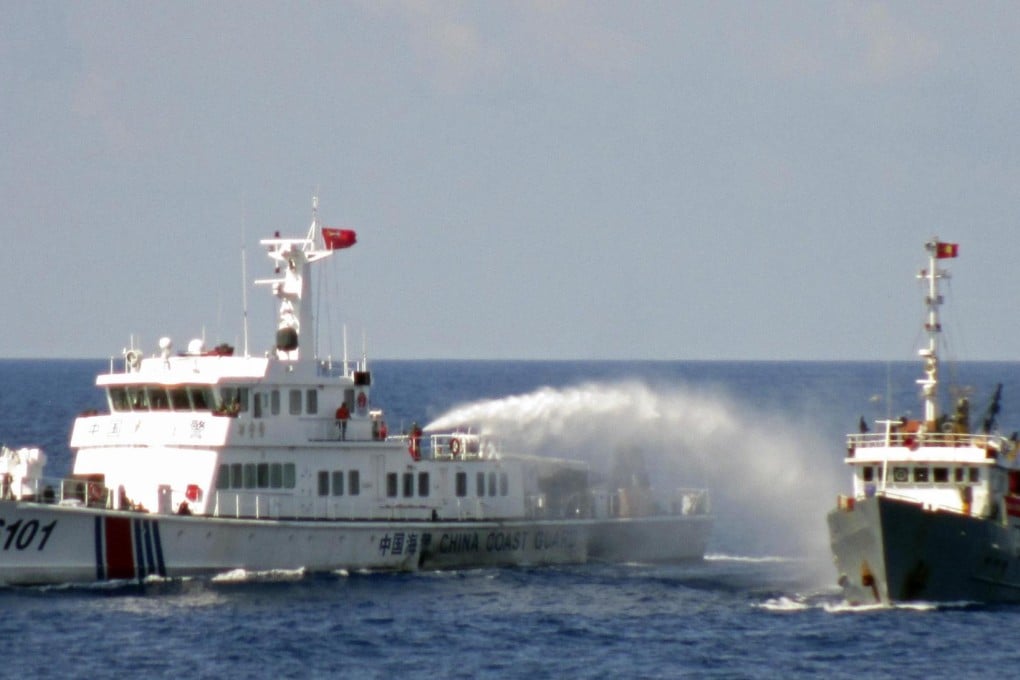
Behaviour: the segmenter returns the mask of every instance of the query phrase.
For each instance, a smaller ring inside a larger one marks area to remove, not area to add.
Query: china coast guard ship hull
[[[236,356],[228,345],[208,350],[195,340],[180,354],[165,337],[151,356],[134,349],[125,352],[123,368],[100,375],[95,382],[107,394],[108,412],[82,414],[75,422],[70,442],[75,455],[71,478],[53,479],[44,476],[45,455],[37,449],[0,449],[0,584],[45,584],[214,574],[234,570],[412,570],[514,565],[577,564],[592,559],[646,561],[702,558],[712,524],[705,490],[679,490],[666,502],[634,508],[619,501],[629,490],[593,486],[586,463],[502,452],[497,438],[462,432],[424,435],[416,426],[408,433],[391,437],[382,411],[371,402],[372,377],[366,362],[336,365],[313,357],[310,267],[357,241],[353,231],[321,228],[315,216],[306,238],[268,238],[261,242],[276,265],[276,277],[261,281],[280,302],[275,345],[264,357]]]
[[[828,516],[831,544],[839,582],[850,604],[886,604],[911,601],[946,602],[995,602],[1020,601],[1020,469],[1018,465],[1016,435],[1008,439],[993,432],[1002,389],[997,389],[980,427],[972,428],[968,399],[960,399],[953,413],[940,413],[938,338],[941,328],[938,311],[942,302],[938,282],[949,274],[938,268],[939,260],[958,256],[958,245],[933,240],[926,245],[931,263],[918,277],[927,283],[926,297],[928,346],[919,351],[924,363],[924,377],[918,381],[925,409],[924,420],[884,420],[878,432],[867,432],[862,419],[861,433],[848,435],[846,464],[853,470],[853,495],[839,497],[837,506]]]

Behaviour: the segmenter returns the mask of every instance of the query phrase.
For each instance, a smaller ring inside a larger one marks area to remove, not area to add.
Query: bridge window
[[[169,410],[170,406],[170,402],[166,391],[164,388],[156,386],[150,386],[147,388],[150,407],[151,410]]]
[[[909,477],[909,472],[908,468],[904,467],[893,467],[893,481],[899,483],[904,483],[908,481]]]
[[[461,471],[456,473],[455,482],[455,492],[457,497],[466,497],[467,493],[467,476],[465,472]]]
[[[386,474],[387,488],[387,497],[396,497],[398,489],[397,490],[398,484],[397,473],[391,473]]]
[[[127,397],[131,410],[136,411],[148,411],[148,400],[144,386],[129,386],[127,389]]]
[[[971,483],[976,483],[980,481],[980,472],[979,468],[972,467],[968,469],[968,478]]]
[[[496,475],[495,471],[490,471],[488,475],[488,496],[496,496]]]
[[[920,466],[914,468],[913,475],[914,482],[921,483],[927,483],[929,480],[929,468]]]
[[[318,496],[328,496],[330,492],[330,475],[328,471],[323,470],[318,472]]]
[[[418,496],[423,497],[429,496],[429,472],[418,472]]]
[[[227,464],[221,464],[218,469],[215,487],[218,490],[230,489],[230,466]]]
[[[508,476],[506,472],[500,472],[499,482],[500,486],[500,496],[508,496]]]
[[[948,468],[944,467],[935,467],[932,472],[933,474],[933,481],[936,483],[949,483],[949,472]]]
[[[219,392],[221,408],[225,412],[229,414],[235,414],[248,411],[248,405],[249,389],[236,387],[221,387]]]
[[[301,415],[302,411],[302,394],[301,390],[294,389],[289,391],[289,411],[290,415]]]
[[[337,471],[333,471],[332,476],[332,495],[337,496],[342,496],[344,492],[344,472],[339,470]]]
[[[201,411],[213,410],[214,402],[213,394],[211,389],[207,387],[191,386],[189,389],[189,394],[191,398],[191,402],[194,410]]]
[[[349,495],[360,495],[360,470],[350,470],[348,473],[348,491]]]
[[[862,478],[864,482],[869,482],[873,481],[874,475],[874,468],[871,466],[864,466],[862,469]]]
[[[123,387],[111,387],[108,391],[110,407],[112,411],[128,411],[130,408],[127,396],[126,391]]]
[[[191,405],[187,389],[188,388],[178,386],[169,388],[169,392],[171,407],[176,411],[191,411]]]
[[[479,471],[476,475],[476,495],[480,497],[484,496],[485,490],[485,479],[484,472]]]
[[[214,410],[221,404],[226,408],[232,408],[234,412],[247,411],[248,388],[223,388],[219,395],[221,400],[217,401],[217,395],[210,386],[190,385],[165,386],[159,385],[129,385],[108,388],[108,397],[111,410],[116,412],[133,411],[209,411]]]
[[[404,473],[403,478],[403,497],[413,497],[414,493],[414,473]]]

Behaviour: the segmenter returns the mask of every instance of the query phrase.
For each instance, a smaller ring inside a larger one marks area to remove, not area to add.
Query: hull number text
[[[57,523],[57,519],[43,526],[36,518],[27,521],[20,519],[9,524],[4,519],[0,519],[0,539],[3,551],[17,550],[22,551],[30,549],[34,546],[36,550],[43,551]]]

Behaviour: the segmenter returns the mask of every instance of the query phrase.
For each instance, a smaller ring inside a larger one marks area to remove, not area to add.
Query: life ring
[[[451,438],[449,447],[452,456],[458,456],[461,452],[461,442],[459,438]]]

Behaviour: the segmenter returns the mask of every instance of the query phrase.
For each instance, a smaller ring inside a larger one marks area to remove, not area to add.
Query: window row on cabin
[[[272,390],[252,393],[248,387],[222,387],[217,391],[210,386],[190,385],[170,386],[154,385],[111,386],[108,391],[111,410],[116,412],[137,411],[210,411],[234,415],[251,411],[254,418],[261,418],[265,412],[278,416],[282,411],[282,390]],[[318,389],[304,389],[286,390],[287,412],[291,415],[316,415],[318,411]]]
[[[409,472],[402,473],[402,476],[394,472],[389,472],[386,477],[387,497],[394,498],[398,496],[398,486],[403,490],[401,495],[405,498],[409,498],[415,496],[415,473]],[[429,497],[429,472],[417,472],[417,495],[420,497]]]
[[[487,475],[482,471],[478,471],[475,477],[475,495],[479,497],[490,496],[507,496],[509,490],[508,477],[505,472],[490,471]],[[389,472],[386,477],[387,497],[394,498],[400,496],[408,498],[415,496],[415,473],[406,472],[401,475],[395,472]],[[468,476],[466,472],[461,471],[456,473],[455,480],[455,492],[458,497],[466,497],[468,493]],[[417,497],[425,497],[429,496],[429,472],[418,472],[417,477]]]
[[[360,470],[347,470],[346,477],[347,483],[345,488],[345,475],[343,470],[320,470],[317,475],[318,491],[318,496],[342,496],[346,495],[355,496],[360,494]]]
[[[216,490],[243,489],[294,489],[296,484],[295,463],[234,463],[219,465],[216,486]]]
[[[504,496],[508,495],[508,478],[505,472],[488,471],[488,475],[483,471],[477,471],[475,481],[475,495],[478,497],[499,495]],[[455,480],[455,492],[458,497],[467,497],[468,491],[467,472],[457,472]]]
[[[918,483],[922,484],[933,483],[939,484],[946,483],[977,483],[980,479],[980,469],[976,467],[951,467],[937,466],[933,467],[925,466],[890,466],[889,471],[889,481],[896,483]],[[883,465],[862,466],[862,478],[864,482],[883,481]]]

